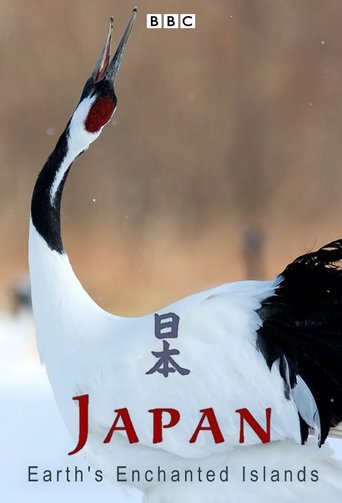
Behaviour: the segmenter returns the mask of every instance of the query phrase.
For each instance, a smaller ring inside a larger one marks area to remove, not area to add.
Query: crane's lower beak
[[[113,85],[119,69],[124,50],[136,17],[137,9],[136,6],[133,10],[124,33],[120,41],[116,51],[111,61],[110,60],[110,49],[113,27],[113,18],[110,18],[110,24],[105,44],[102,50],[93,72],[92,75],[94,82],[99,82],[104,79],[109,80]]]

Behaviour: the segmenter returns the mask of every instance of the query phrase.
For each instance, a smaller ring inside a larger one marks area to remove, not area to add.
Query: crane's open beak
[[[94,82],[99,82],[105,78],[113,84],[115,80],[121,61],[123,53],[136,17],[137,9],[136,6],[133,10],[126,28],[111,62],[110,61],[110,49],[113,27],[113,18],[110,18],[110,24],[105,44],[92,74]]]

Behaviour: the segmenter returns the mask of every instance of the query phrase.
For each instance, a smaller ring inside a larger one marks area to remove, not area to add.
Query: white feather
[[[305,382],[300,375],[297,375],[297,384],[291,390],[291,394],[296,404],[299,413],[306,423],[317,432],[320,438],[321,427],[319,413],[315,399],[312,394]]]

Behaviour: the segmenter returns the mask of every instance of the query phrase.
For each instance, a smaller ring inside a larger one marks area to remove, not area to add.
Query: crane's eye
[[[87,117],[85,123],[85,129],[89,132],[94,133],[99,131],[111,118],[114,112],[116,104],[116,99],[110,96],[100,96],[92,105],[90,109]]]

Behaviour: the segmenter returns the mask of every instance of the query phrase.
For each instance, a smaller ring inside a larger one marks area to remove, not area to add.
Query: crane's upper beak
[[[93,80],[97,83],[104,79],[109,80],[113,85],[119,69],[124,50],[136,17],[137,9],[136,6],[133,10],[124,33],[120,41],[116,51],[111,61],[110,60],[110,49],[113,27],[113,18],[110,18],[110,23],[106,41],[92,74]]]

